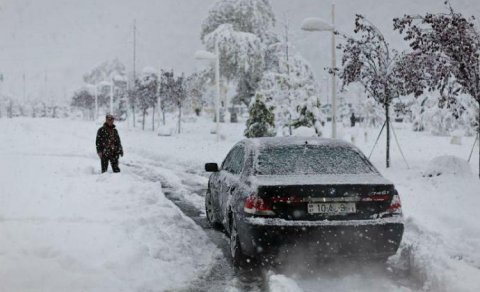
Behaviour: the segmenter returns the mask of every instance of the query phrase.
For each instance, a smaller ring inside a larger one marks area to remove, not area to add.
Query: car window
[[[233,174],[240,174],[243,168],[245,160],[245,153],[244,149],[242,145],[237,145],[239,146],[234,147],[227,156],[221,168]]]
[[[242,172],[245,160],[245,154],[244,147],[242,146],[238,146],[234,154],[234,159],[233,164],[232,173],[236,174],[240,174]]]
[[[365,156],[350,148],[342,147],[320,146],[310,145],[306,146],[292,145],[281,146],[269,147],[261,150],[256,160],[255,171],[257,175],[293,175],[316,174],[357,174],[376,173],[375,169]]]
[[[232,167],[232,163],[234,154],[235,148],[228,153],[225,159],[222,164],[222,170],[230,171]]]

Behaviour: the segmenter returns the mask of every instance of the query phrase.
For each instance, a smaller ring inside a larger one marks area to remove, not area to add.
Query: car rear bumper
[[[387,257],[396,253],[402,238],[404,229],[402,217],[395,217],[382,219],[339,221],[302,221],[249,217],[245,217],[237,223],[242,250],[246,254],[252,256],[260,254],[283,253],[294,253],[299,250],[312,256],[325,257],[331,257],[340,255],[349,256],[372,257]]]

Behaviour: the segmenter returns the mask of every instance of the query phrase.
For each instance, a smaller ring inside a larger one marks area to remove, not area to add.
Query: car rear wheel
[[[236,221],[233,215],[232,214],[230,229],[230,249],[233,262],[234,266],[244,268],[252,264],[253,264],[253,262],[251,258],[243,254],[240,243]]]
[[[205,207],[207,220],[210,225],[211,226],[216,229],[220,229],[221,228],[221,224],[220,223],[216,218],[214,208],[212,195],[211,195],[210,191],[207,191],[205,198]]]

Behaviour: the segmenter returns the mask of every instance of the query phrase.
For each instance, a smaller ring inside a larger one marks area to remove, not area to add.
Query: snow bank
[[[95,124],[65,121],[27,120],[0,120],[0,235],[0,291],[159,291],[183,289],[208,269],[218,252],[201,228],[185,215],[162,193],[161,184],[132,173],[129,168],[121,164],[122,174],[98,174],[99,162],[95,156],[94,139],[96,128]]]
[[[450,155],[443,155],[445,156],[440,156],[433,159],[429,164],[424,172],[424,176],[430,177],[444,175],[449,175],[461,177],[472,177],[473,174],[469,164],[467,161],[458,157]]]
[[[277,274],[271,274],[268,279],[268,283],[269,291],[274,292],[303,292],[303,291],[294,280],[285,276],[280,274],[276,275]]]

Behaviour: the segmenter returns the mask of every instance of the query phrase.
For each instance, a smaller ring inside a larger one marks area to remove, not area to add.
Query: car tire
[[[230,250],[233,263],[234,267],[239,268],[245,268],[253,264],[253,260],[249,257],[244,254],[241,248],[236,221],[232,213],[230,225]]]
[[[216,217],[214,209],[213,200],[210,191],[207,191],[205,198],[205,209],[207,221],[213,229],[221,229],[221,224]]]

